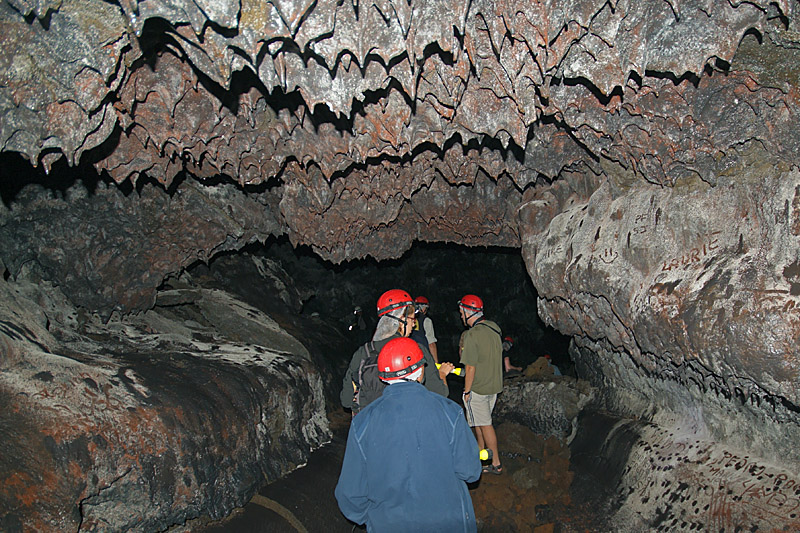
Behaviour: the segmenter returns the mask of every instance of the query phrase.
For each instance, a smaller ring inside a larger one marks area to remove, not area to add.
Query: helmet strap
[[[474,308],[473,307],[465,306],[462,305],[461,308],[464,309],[465,315],[465,320],[469,325],[469,321],[475,316],[478,315],[482,315],[482,311]],[[471,314],[467,314],[469,309],[471,312],[472,310]]]
[[[411,302],[404,301],[400,302],[397,302],[386,307],[380,310],[380,316],[387,314],[390,314],[391,311],[400,307],[406,307],[413,304]]]
[[[420,378],[419,374],[416,378],[412,378],[411,375],[399,379],[406,382],[418,382],[419,376]],[[418,368],[411,373],[413,374],[419,370],[419,368]],[[420,361],[424,363],[424,360]]]
[[[403,336],[409,336],[406,333],[406,328],[408,328],[409,335],[412,330],[413,332],[413,324],[410,326],[406,320],[406,313],[404,309],[404,313],[398,317],[390,314],[386,315],[398,322],[398,326],[402,325],[404,329],[403,330]]]
[[[383,378],[389,379],[398,378],[402,380],[413,381],[416,380],[407,380],[408,376],[413,373],[425,364],[424,358],[417,362],[403,369],[393,372],[389,372],[379,371],[379,376]]]

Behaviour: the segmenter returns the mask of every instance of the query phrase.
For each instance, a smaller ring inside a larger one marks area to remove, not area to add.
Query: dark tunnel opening
[[[235,277],[228,274],[237,254],[264,258],[278,262],[293,280],[297,294],[297,312],[304,317],[316,316],[333,325],[347,336],[354,348],[373,332],[377,318],[376,301],[384,291],[395,288],[405,289],[412,297],[425,296],[430,300],[429,316],[435,320],[437,337],[442,351],[451,358],[457,358],[459,336],[464,328],[457,310],[458,300],[466,294],[477,294],[484,300],[487,314],[500,325],[504,336],[513,337],[515,364],[524,367],[546,354],[551,355],[552,361],[570,375],[574,375],[574,367],[568,355],[569,338],[543,323],[536,312],[537,293],[527,273],[519,250],[499,247],[481,247],[473,248],[451,243],[417,243],[399,259],[379,261],[369,258],[336,265],[322,259],[307,247],[293,247],[285,237],[269,239],[265,245],[258,243],[249,245],[241,251],[222,254],[206,264],[199,263],[189,269],[189,273],[203,273],[225,283],[237,294],[254,305],[269,309],[268,300],[253,293],[253,280],[245,280],[239,271]],[[361,307],[366,325],[365,331],[349,331],[354,307]]]

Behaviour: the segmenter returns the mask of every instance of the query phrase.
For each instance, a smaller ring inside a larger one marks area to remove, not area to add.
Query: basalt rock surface
[[[644,419],[668,430],[656,447],[650,434],[634,452],[647,456],[662,446],[674,452],[667,462],[693,465],[661,472],[662,487],[681,485],[688,494],[704,496],[700,511],[691,508],[689,524],[746,527],[738,514],[716,508],[723,487],[738,496],[724,504],[731,505],[767,491],[784,500],[779,509],[770,507],[776,502],[753,502],[753,524],[763,529],[798,528],[797,518],[781,511],[797,507],[792,486],[798,482],[799,465],[793,450],[800,433],[797,390],[798,360],[794,346],[798,339],[796,272],[798,261],[796,243],[800,173],[777,162],[770,162],[759,147],[742,152],[740,162],[717,176],[715,187],[697,179],[659,190],[627,189],[609,180],[581,201],[575,198],[550,221],[546,229],[522,245],[539,295],[539,309],[546,322],[573,337],[571,352],[578,373],[598,389],[598,408],[635,419]],[[733,470],[707,471],[727,454],[772,469],[769,482],[747,478],[737,479]],[[624,501],[622,525],[637,513],[652,525],[660,522],[666,500],[649,497]],[[696,438],[704,453],[687,452],[687,442]],[[683,521],[680,511],[678,522],[663,527],[679,530]],[[639,465],[640,482],[651,476]],[[626,468],[646,459],[632,457]],[[718,484],[709,492],[709,476]]]
[[[57,4],[9,1],[0,4],[5,29],[0,94],[0,146],[49,171],[58,160],[94,166],[119,184],[153,180],[179,189],[184,176],[215,181],[222,175],[241,186],[246,199],[202,220],[220,227],[250,219],[259,196],[246,187],[260,186],[276,198],[254,212],[281,224],[264,223],[257,237],[286,233],[294,245],[307,244],[323,257],[337,262],[369,255],[379,259],[398,257],[416,240],[517,247],[528,230],[516,217],[524,192],[546,194],[550,182],[578,174],[592,190],[613,173],[641,185],[671,186],[686,178],[715,183],[716,175],[736,162],[738,147],[749,141],[760,143],[771,158],[790,161],[797,149],[794,2],[703,2],[659,3],[582,1],[526,3],[385,2],[363,6],[336,2],[206,2],[202,8],[188,2],[61,2]],[[153,303],[146,293],[129,302],[134,287],[118,287],[91,306],[138,311]],[[253,234],[231,231],[193,247],[197,258],[252,242]],[[162,269],[154,268],[147,283],[154,287],[164,278]],[[164,262],[179,271],[183,256]],[[21,247],[32,239],[20,235]]]
[[[25,264],[34,265],[44,279],[59,280],[61,289],[76,305],[99,313],[106,319],[113,313],[123,314],[154,307],[157,287],[170,275],[200,261],[207,261],[216,254],[236,249],[280,230],[278,218],[269,215],[269,199],[266,195],[248,196],[239,194],[231,184],[209,188],[190,182],[171,197],[152,186],[145,186],[137,193],[125,194],[117,188],[100,182],[92,190],[78,182],[61,195],[39,188],[28,188],[17,198],[20,204],[0,228],[7,268],[17,274]]]
[[[775,468],[794,483],[800,469],[794,446],[800,434],[797,342],[800,335],[800,192],[796,155],[800,149],[800,4],[795,0],[641,2],[633,0],[418,2],[186,1],[2,0],[0,61],[0,270],[8,283],[31,278],[56,285],[78,312],[54,314],[47,291],[22,304],[7,290],[7,318],[4,367],[14,368],[13,402],[31,402],[48,378],[74,392],[70,379],[52,372],[50,360],[89,367],[89,376],[65,406],[83,426],[81,432],[59,435],[56,445],[110,426],[99,414],[90,416],[92,395],[130,406],[138,382],[125,375],[127,349],[114,349],[108,357],[81,332],[78,311],[112,325],[153,311],[159,287],[197,262],[280,236],[336,264],[368,256],[380,260],[400,257],[416,241],[519,248],[538,295],[538,313],[547,324],[573,337],[572,354],[578,372],[596,391],[594,407],[657,428],[642,434],[667,449],[659,431],[679,428],[698,441]],[[645,523],[680,530],[682,523],[665,522],[658,497],[619,510],[620,528],[635,515]],[[68,461],[51,464],[75,499],[93,497],[78,484],[99,488],[113,483],[118,456],[96,480],[70,481]],[[656,447],[629,447],[630,474],[641,480]],[[299,357],[286,364],[309,376],[301,389],[315,391],[315,362]],[[3,487],[24,505],[33,500],[19,493],[29,482],[6,476]],[[794,517],[765,513],[761,526],[793,529]],[[674,467],[660,475],[664,483],[703,477]],[[25,427],[27,403],[2,416],[14,416],[2,428]],[[272,378],[259,364],[238,362],[259,377],[256,389]],[[164,349],[163,366],[183,358],[175,346]],[[175,393],[146,383],[164,394],[165,405],[183,404]],[[692,524],[717,525],[716,514],[701,514]],[[195,508],[175,496],[164,509]],[[114,343],[139,332],[119,326]],[[177,290],[161,297],[181,300],[193,293]],[[9,443],[24,440],[23,434],[5,429]],[[239,493],[209,500],[233,505]],[[90,456],[102,443],[80,445]],[[46,329],[62,323],[60,339]],[[623,488],[639,483],[619,474]],[[105,503],[95,498],[87,509],[101,509]],[[157,513],[153,528],[168,523]],[[173,449],[160,440],[153,450]]]
[[[543,438],[555,438],[567,444],[571,441],[577,430],[578,417],[584,407],[592,402],[595,392],[587,382],[566,376],[539,376],[532,379],[521,376],[505,379],[503,393],[499,396],[493,414],[499,418],[523,425]]]
[[[304,464],[310,452],[330,439],[322,379],[310,351],[267,316],[222,291],[199,288],[162,291],[158,308],[136,317],[104,323],[69,306],[57,289],[33,288],[26,284],[2,284],[0,331],[3,353],[0,363],[0,396],[4,405],[0,428],[0,502],[0,530],[9,531],[158,531],[202,515],[219,518],[247,502],[266,481],[274,480]]]
[[[744,450],[704,438],[694,427],[681,425],[661,426],[641,420],[623,419],[604,413],[585,411],[577,424],[580,429],[571,444],[571,470],[577,474],[571,492],[574,501],[582,501],[604,520],[600,531],[624,529],[634,531],[794,531],[799,525],[800,492],[796,471],[781,464],[765,460]]]

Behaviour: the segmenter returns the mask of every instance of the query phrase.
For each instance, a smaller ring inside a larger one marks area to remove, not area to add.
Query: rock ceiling
[[[777,160],[790,160],[798,147],[796,127],[797,71],[784,66],[797,62],[796,34],[788,30],[797,2],[604,2],[370,2],[130,2],[9,0],[0,4],[4,30],[0,67],[0,146],[49,171],[56,161],[91,164],[120,184],[154,180],[176,188],[183,178],[239,183],[239,189],[182,186],[189,196],[209,196],[216,207],[183,211],[188,200],[161,206],[130,208],[111,191],[72,209],[110,213],[135,210],[109,247],[91,235],[104,232],[105,220],[87,225],[80,257],[92,256],[92,265],[47,253],[52,246],[9,237],[23,251],[35,249],[51,278],[60,278],[79,303],[103,312],[146,308],[153,303],[153,289],[166,275],[212,254],[281,233],[335,262],[371,255],[379,259],[400,256],[415,239],[510,246],[521,244],[516,212],[526,190],[540,197],[551,182],[571,173],[592,176],[578,193],[587,194],[608,172],[666,187],[695,177],[712,183],[745,143],[758,142]],[[135,242],[165,259],[133,261],[138,282],[117,284],[98,300],[97,290],[61,276],[54,265],[68,263],[84,278],[112,279],[128,267],[113,259],[121,241]],[[159,231],[142,234],[131,221],[151,217]],[[30,254],[16,253],[3,259],[15,274]],[[47,198],[30,207],[29,219],[55,208]]]
[[[0,148],[17,153],[48,172],[63,157],[70,165],[91,164],[119,184],[156,180],[166,187],[177,187],[187,175],[207,183],[236,182],[240,188],[221,195],[243,196],[212,214],[183,213],[217,222],[217,235],[198,239],[197,228],[179,232],[168,265],[149,269],[155,281],[199,258],[280,232],[335,262],[371,255],[379,259],[399,256],[415,240],[520,246],[517,211],[524,194],[540,196],[550,183],[572,173],[593,176],[579,193],[591,191],[609,172],[664,187],[695,178],[712,183],[744,144],[758,142],[776,160],[791,160],[798,147],[796,70],[798,37],[789,29],[798,5],[795,1],[764,2],[673,1],[409,2],[197,1],[133,2],[5,0],[0,6],[4,29],[0,68]],[[141,301],[118,295],[124,311],[143,307]]]

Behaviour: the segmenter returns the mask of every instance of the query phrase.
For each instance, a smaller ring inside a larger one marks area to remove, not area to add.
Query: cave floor
[[[589,508],[572,504],[570,492],[573,475],[569,470],[569,449],[555,438],[544,439],[522,426],[508,422],[502,422],[496,426],[504,471],[501,476],[485,475],[470,488],[480,532],[584,533],[603,530]],[[333,494],[344,452],[350,414],[343,413],[330,416],[335,437],[331,443],[313,453],[306,466],[265,487],[243,508],[235,511],[222,521],[215,522],[199,519],[180,529],[204,533],[252,533],[269,531],[349,533],[366,530],[345,519],[339,511]]]

